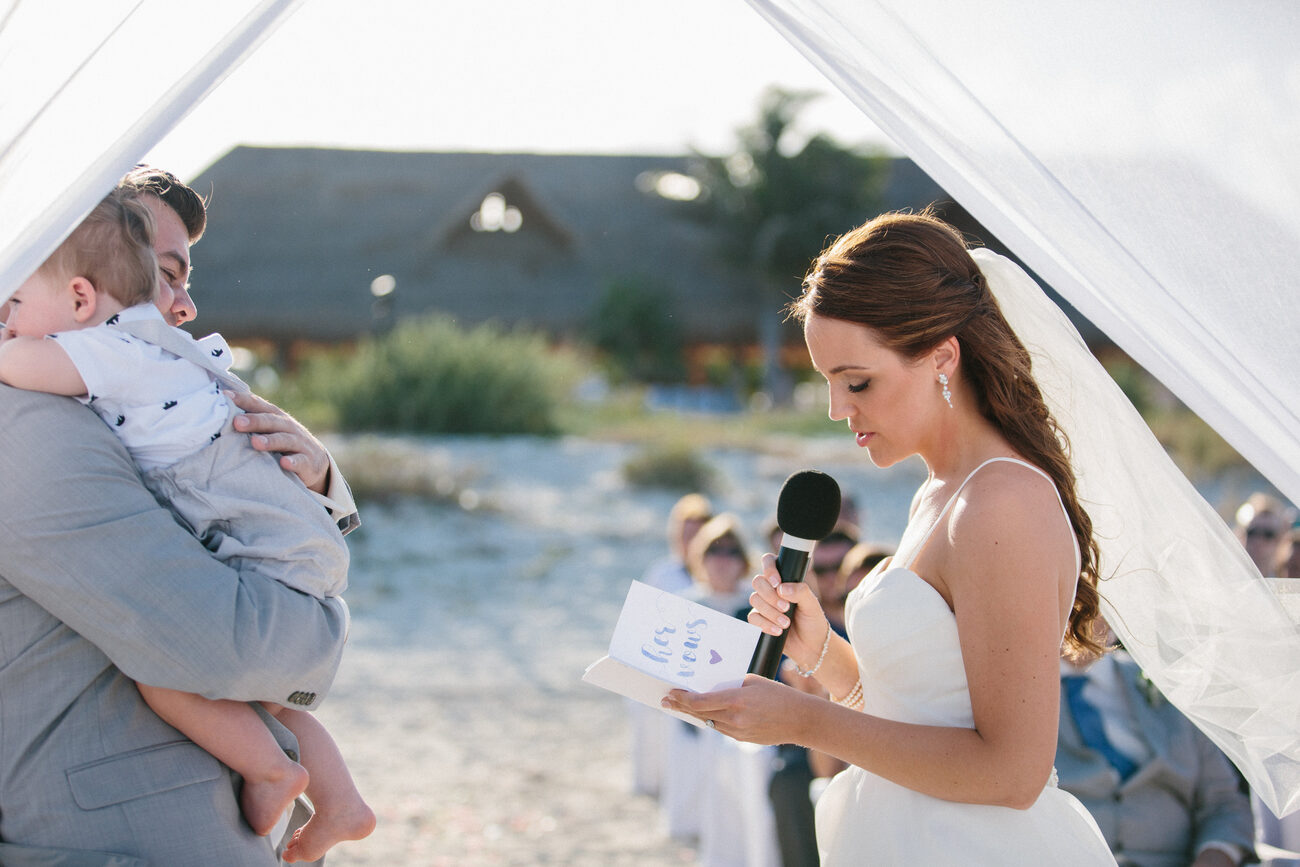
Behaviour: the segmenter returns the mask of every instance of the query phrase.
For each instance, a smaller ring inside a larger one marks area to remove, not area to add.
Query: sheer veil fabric
[[[971,251],[1010,324],[1032,355],[1034,375],[1055,418],[1069,440],[1080,500],[1091,516],[1100,548],[1100,591],[1105,615],[1126,647],[1165,696],[1188,715],[1230,756],[1276,813],[1295,809],[1300,783],[1300,633],[1227,526],[1178,470],[1121,390],[1092,355],[1069,320],[1017,264],[987,249]]]

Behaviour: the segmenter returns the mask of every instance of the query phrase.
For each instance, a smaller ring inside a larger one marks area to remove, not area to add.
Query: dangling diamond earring
[[[938,373],[938,381],[942,387],[942,396],[951,410],[953,408],[952,395],[948,386],[949,380],[945,373]]]

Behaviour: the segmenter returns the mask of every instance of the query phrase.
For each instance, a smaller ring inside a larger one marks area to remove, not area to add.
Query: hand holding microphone
[[[778,500],[777,523],[783,535],[776,561],[777,570],[783,582],[803,582],[814,544],[831,533],[838,519],[841,502],[839,485],[830,476],[816,470],[804,470],[793,474],[783,484]],[[748,670],[772,680],[776,678],[786,638],[784,631],[779,637],[764,633],[760,637]],[[793,624],[796,606],[791,605],[786,614]]]

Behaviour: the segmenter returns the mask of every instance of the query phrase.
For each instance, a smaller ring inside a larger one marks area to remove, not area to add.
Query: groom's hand
[[[245,412],[234,419],[233,424],[236,430],[250,434],[251,443],[256,450],[280,453],[280,466],[299,477],[309,489],[321,494],[326,494],[329,480],[330,462],[327,450],[306,428],[283,410],[262,398],[252,394],[237,394],[227,391],[226,396]]]

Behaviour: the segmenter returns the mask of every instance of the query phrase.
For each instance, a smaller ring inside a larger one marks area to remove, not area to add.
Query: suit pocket
[[[224,773],[219,762],[195,744],[185,741],[161,745],[118,755],[69,769],[67,775],[75,803],[84,810],[92,810],[183,787],[219,779]]]

